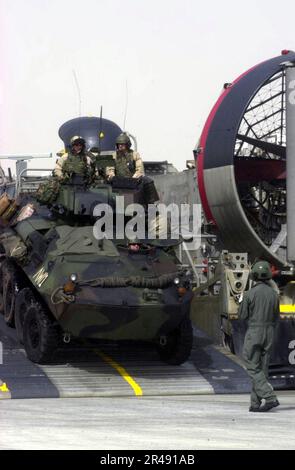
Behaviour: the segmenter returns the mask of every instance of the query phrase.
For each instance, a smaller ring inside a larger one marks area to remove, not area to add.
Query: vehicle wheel
[[[20,287],[19,277],[17,274],[16,268],[9,261],[3,262],[2,269],[3,307],[4,319],[8,326],[14,327],[15,321],[14,323],[15,302],[16,294]]]
[[[189,319],[183,319],[178,328],[165,336],[161,336],[159,344],[157,346],[157,350],[161,360],[171,365],[179,365],[185,362],[190,356],[193,343],[193,335],[192,324]]]
[[[23,339],[26,353],[30,360],[36,363],[46,363],[50,361],[58,345],[59,333],[58,325],[50,318],[45,308],[34,298],[33,298],[30,305],[28,307],[24,318],[23,327]]]
[[[25,288],[17,293],[15,303],[15,324],[17,336],[21,345],[24,342],[23,335],[24,319],[28,309],[31,305],[33,298],[33,294],[30,288]]]

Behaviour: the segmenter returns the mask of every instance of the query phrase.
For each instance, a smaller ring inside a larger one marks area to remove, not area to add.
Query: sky
[[[219,95],[225,82],[231,82],[246,70],[260,62],[279,55],[282,49],[295,50],[294,22],[295,14],[295,2],[290,0],[205,1],[192,0],[65,0],[0,0],[0,155],[54,153],[53,161],[42,161],[42,167],[51,168],[55,161],[55,154],[63,147],[58,135],[59,126],[69,119],[79,116],[79,96],[74,76],[77,77],[81,99],[81,115],[98,116],[102,105],[104,117],[113,121],[132,134],[136,136],[139,150],[144,160],[168,160],[180,170],[184,169],[186,160],[193,158],[192,152],[201,132],[207,116]]]

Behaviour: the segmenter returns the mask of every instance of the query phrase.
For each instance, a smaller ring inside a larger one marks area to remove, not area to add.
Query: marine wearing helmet
[[[106,172],[106,176],[109,180],[115,176],[127,177],[138,178],[144,176],[144,168],[142,160],[139,153],[131,149],[131,141],[129,135],[126,133],[121,133],[116,140],[116,152],[114,160],[114,166],[107,167]]]
[[[253,265],[251,272],[251,276],[253,280],[258,281],[266,281],[271,279],[272,277],[272,273],[270,265],[267,261],[259,261]]]
[[[115,176],[131,178],[136,178],[143,187],[145,199],[145,204],[152,204],[159,200],[158,194],[152,179],[144,175],[144,165],[139,153],[131,149],[131,141],[127,133],[121,133],[116,140],[116,152],[114,160],[114,166],[106,168],[106,178],[110,181]]]
[[[243,349],[243,355],[248,373],[252,381],[252,389],[250,399],[250,412],[265,412],[279,405],[277,398],[272,386],[268,381],[268,368],[272,346],[274,339],[274,329],[279,320],[280,313],[279,304],[279,296],[271,284],[272,272],[269,263],[261,260],[253,265],[251,272],[251,277],[257,282],[250,290],[245,293],[242,303],[240,305],[238,315],[240,320],[247,322],[248,328],[245,337]],[[264,398],[265,404],[261,405]]]
[[[74,173],[82,176],[88,179],[93,178],[94,172],[94,161],[90,153],[86,151],[86,142],[84,138],[80,136],[76,135],[71,138],[68,152],[65,153],[56,163],[54,171],[54,176],[61,180],[67,179],[69,177]]]

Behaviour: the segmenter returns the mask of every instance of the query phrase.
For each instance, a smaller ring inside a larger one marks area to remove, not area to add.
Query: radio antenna
[[[75,70],[71,71],[73,72],[74,79],[77,90],[78,96],[78,103],[79,117],[81,117],[81,102],[82,104],[81,98],[81,94],[79,84]]]
[[[125,99],[125,108],[124,117],[123,126],[123,130],[125,133],[126,127],[126,121],[128,105],[128,84],[127,79],[125,85],[126,85],[125,92],[126,92]]]
[[[104,136],[102,126],[102,112],[103,108],[101,105],[100,109],[100,113],[99,128],[99,152],[100,154],[101,146],[101,140]]]

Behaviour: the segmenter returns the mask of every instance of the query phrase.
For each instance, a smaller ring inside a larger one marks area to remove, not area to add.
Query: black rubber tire
[[[33,362],[42,364],[50,362],[56,349],[57,349],[59,341],[59,329],[57,324],[50,317],[45,307],[42,306],[36,299],[32,299],[31,303],[26,312],[23,325],[23,337],[25,350],[28,358]]]
[[[31,289],[27,287],[27,288],[22,289],[17,293],[15,303],[15,326],[18,339],[21,345],[24,341],[23,339],[23,335],[24,319],[27,311],[30,306],[33,299],[33,294]]]
[[[192,324],[190,319],[183,319],[178,328],[170,333],[166,336],[167,342],[165,345],[157,344],[157,351],[161,360],[166,363],[172,365],[179,365],[187,361],[190,356],[193,344],[193,333]]]
[[[3,304],[3,311],[4,319],[7,325],[11,327],[15,327],[14,311],[15,313],[15,304],[16,294],[20,287],[20,281],[15,267],[9,260],[3,261],[2,268]]]

